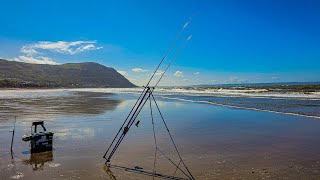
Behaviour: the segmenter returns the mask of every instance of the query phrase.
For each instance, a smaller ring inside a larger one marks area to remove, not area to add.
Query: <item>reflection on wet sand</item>
[[[28,159],[24,159],[23,162],[26,165],[32,165],[32,166],[33,171],[43,170],[44,168],[45,163],[53,161],[53,155],[52,151],[46,151],[48,152],[35,153],[31,153],[30,158]]]
[[[31,117],[47,115],[56,115],[60,114],[65,115],[83,115],[88,114],[92,115],[105,113],[106,111],[110,111],[114,110],[117,106],[121,104],[121,100],[112,99],[109,97],[113,94],[107,93],[78,92],[70,92],[70,96],[48,96],[32,98],[10,99],[0,99],[0,110],[1,114],[0,121],[4,121],[10,119],[9,117],[15,116],[22,117]]]

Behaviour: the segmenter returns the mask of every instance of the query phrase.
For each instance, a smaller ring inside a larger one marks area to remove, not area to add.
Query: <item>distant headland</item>
[[[100,64],[92,62],[78,63],[70,63],[58,65],[36,64],[32,64],[20,62],[4,60],[5,59],[0,59],[0,88],[105,88],[109,87],[112,88],[124,88],[137,87],[113,68],[104,66]]]

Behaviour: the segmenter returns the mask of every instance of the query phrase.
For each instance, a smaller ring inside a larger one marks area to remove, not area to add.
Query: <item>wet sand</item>
[[[12,97],[0,99],[0,179],[121,179],[153,179],[151,177],[130,173],[122,170],[112,169],[108,171],[104,166],[103,154],[135,101],[137,95],[127,94],[119,94],[63,91],[58,90],[44,93],[40,96],[33,93],[26,95],[20,95],[16,98]],[[319,119],[307,117],[250,110],[199,103],[157,98],[161,109],[181,153],[186,163],[196,179],[320,179],[320,123]],[[112,163],[131,167],[139,166],[152,171],[154,150],[152,126],[148,107],[146,107],[139,117],[141,123],[139,127],[133,126],[113,158]],[[22,135],[30,132],[31,121],[44,120],[47,130],[54,132],[54,151],[38,154],[29,154],[29,143],[21,141]],[[158,114],[155,114],[156,131],[159,147],[174,160],[178,160],[167,134]],[[171,175],[176,170],[160,155],[157,165],[157,172]],[[14,153],[12,160],[10,150],[11,133],[14,117],[17,116],[16,134],[14,142]]]

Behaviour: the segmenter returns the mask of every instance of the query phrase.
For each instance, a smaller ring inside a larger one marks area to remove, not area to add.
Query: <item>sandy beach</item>
[[[291,114],[276,113],[197,102],[198,98],[183,102],[180,97],[168,99],[161,96],[156,96],[157,100],[180,151],[185,161],[196,179],[318,179],[320,175],[320,157],[319,153],[320,123],[318,118],[302,116]],[[1,98],[0,148],[1,158],[0,163],[1,179],[110,179],[110,172],[105,169],[103,155],[108,145],[136,100],[136,93],[119,93],[113,94],[105,92],[81,92],[73,90],[48,90],[13,92],[17,97],[10,96],[9,92]],[[139,117],[141,123],[139,127],[133,127],[111,161],[116,164],[130,167],[139,166],[147,170],[152,170],[154,148],[149,108],[145,108]],[[29,153],[29,143],[21,141],[21,136],[30,132],[31,121],[44,120],[48,130],[54,132],[54,151],[35,155]],[[173,159],[177,160],[159,115],[155,113],[155,122],[157,129],[159,146]],[[110,169],[115,179],[151,179],[153,178],[116,169]],[[157,172],[173,174],[174,170],[164,157],[159,156]],[[14,149],[13,159],[11,159],[10,148],[11,135],[10,131],[13,127],[14,116],[17,116],[16,133],[14,141]]]

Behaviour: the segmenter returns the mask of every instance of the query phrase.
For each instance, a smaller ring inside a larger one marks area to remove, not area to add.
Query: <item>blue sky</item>
[[[168,0],[154,1],[145,0],[133,1],[86,1],[82,0],[72,1],[21,1],[12,0],[1,2],[0,21],[2,25],[0,29],[0,58],[26,62],[55,64],[92,61],[115,68],[133,82],[139,85],[143,85],[162,57],[175,36],[191,15],[196,14],[180,38],[173,52],[165,63],[166,65],[174,53],[190,34],[193,38],[188,42],[167,73],[161,85],[179,85],[198,84],[264,82],[307,81],[320,81],[320,1],[274,0],[249,1],[243,0],[206,1],[186,0],[172,1]]]

